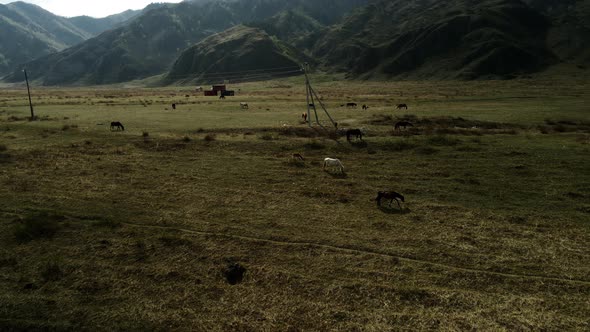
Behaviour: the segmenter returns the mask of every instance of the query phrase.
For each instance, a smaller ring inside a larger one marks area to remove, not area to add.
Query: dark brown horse
[[[402,127],[403,127],[405,130],[407,126],[413,127],[413,124],[408,121],[400,121],[396,123],[394,127],[395,130],[399,130],[401,126]]]
[[[405,108],[407,111],[408,107],[407,104],[403,103],[404,104],[399,104],[397,105],[397,109],[400,109]]]
[[[378,195],[375,199],[377,202],[378,206],[381,206],[381,200],[382,198],[386,199],[390,199],[389,207],[390,206],[391,208],[391,205],[394,199],[396,201],[401,211],[402,209],[399,200],[400,200],[405,203],[404,196],[396,192],[392,191],[380,191],[379,190]]]
[[[347,141],[351,142],[351,136],[354,136],[362,141],[362,136],[363,134],[361,130],[359,129],[348,129],[346,132]]]
[[[115,122],[111,122],[110,127],[111,132],[115,127],[117,130],[121,130],[123,131],[125,130],[124,127],[121,122],[117,121]]]

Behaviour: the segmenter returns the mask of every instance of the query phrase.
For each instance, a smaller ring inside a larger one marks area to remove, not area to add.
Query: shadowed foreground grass
[[[18,118],[27,115],[15,93],[3,92],[0,110],[0,328],[4,330],[56,329],[61,330],[286,330],[364,330],[585,330],[590,312],[590,236],[588,220],[590,191],[588,109],[573,101],[551,112],[552,121],[534,114],[529,122],[521,115],[504,115],[527,104],[505,100],[502,92],[477,103],[476,96],[456,97],[468,107],[434,115],[428,106],[408,110],[417,125],[408,131],[394,133],[390,122],[405,115],[393,112],[388,104],[399,99],[396,89],[414,92],[414,83],[389,85],[392,94],[351,83],[321,86],[327,103],[338,104],[337,96],[359,94],[372,105],[369,111],[334,109],[337,119],[351,127],[366,127],[365,142],[350,143],[319,136],[298,124],[298,86],[288,80],[241,87],[252,90],[242,97],[252,105],[265,105],[243,114],[229,102],[197,98],[193,109],[172,113],[161,106],[133,104],[132,99],[172,101],[169,90],[123,90],[108,93],[114,106],[96,106],[101,99],[88,90],[44,90],[38,112],[51,113],[49,120],[30,122]],[[406,195],[404,209],[377,207],[374,200],[378,190],[396,190]],[[247,268],[242,283],[230,285],[222,273],[233,262]],[[344,175],[321,170],[321,161],[328,156],[341,159],[347,171]],[[111,133],[100,123],[120,119],[128,130]],[[499,125],[460,126],[468,108],[470,121],[488,121]],[[430,97],[427,105],[444,108],[447,97]],[[305,162],[294,162],[290,156],[296,152],[305,155]],[[504,91],[503,83],[488,82],[487,88]],[[533,94],[525,83],[513,94]],[[560,99],[558,91],[539,100]],[[277,121],[291,116],[288,128]],[[444,124],[441,116],[453,118],[453,124]],[[226,123],[211,119],[227,115]],[[474,92],[485,90],[474,82]],[[554,130],[560,123],[569,130]]]

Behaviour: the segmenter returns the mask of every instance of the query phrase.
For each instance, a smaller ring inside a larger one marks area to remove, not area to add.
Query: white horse
[[[344,173],[344,168],[340,160],[339,159],[331,158],[325,158],[324,161],[323,165],[323,169],[326,169],[327,165],[329,167],[337,167],[339,168],[341,173]]]
[[[247,109],[249,108],[247,103],[245,102],[240,102],[240,105],[241,109]]]

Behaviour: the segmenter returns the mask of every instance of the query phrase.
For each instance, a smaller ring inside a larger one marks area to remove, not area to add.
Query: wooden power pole
[[[31,121],[35,120],[34,110],[33,108],[31,96],[30,90],[27,73],[26,69],[23,69],[25,77],[27,87],[29,102],[31,114],[30,122]]]

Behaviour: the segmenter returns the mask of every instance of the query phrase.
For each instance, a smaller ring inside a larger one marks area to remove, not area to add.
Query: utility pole
[[[329,119],[333,126],[337,129],[337,125],[328,112],[321,100],[313,89],[311,85],[307,71],[309,66],[308,63],[305,63],[303,68],[305,76],[306,82],[307,105],[308,115],[308,124],[311,128],[312,125],[311,120],[311,108],[313,107],[314,116],[318,125],[325,129],[321,124],[319,120],[318,114],[316,109],[315,102],[317,101],[320,105]]]
[[[306,62],[303,67],[303,69],[306,81],[306,89],[307,109],[307,116],[306,120],[307,120],[309,126],[311,127],[311,123],[310,104],[310,95],[313,99],[312,95],[310,91],[310,85],[309,78],[307,74],[307,71],[308,63]]]
[[[26,69],[23,69],[25,76],[26,83],[27,87],[29,102],[31,114],[30,122],[31,121],[35,120],[34,111],[32,103],[30,90],[27,73]]]

